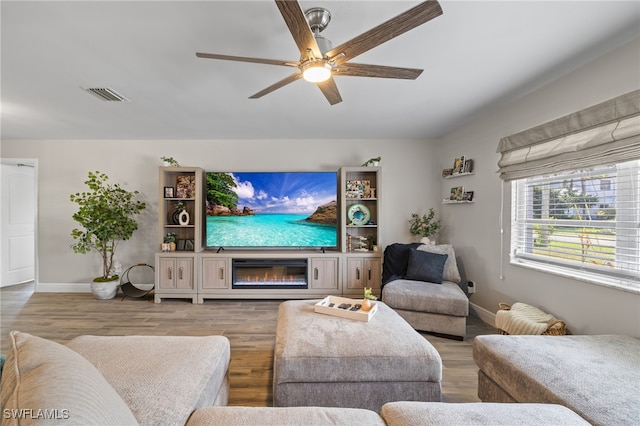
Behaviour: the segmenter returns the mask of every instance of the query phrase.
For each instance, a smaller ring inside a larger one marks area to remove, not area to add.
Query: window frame
[[[543,225],[600,228],[612,229],[612,222],[603,220],[555,219],[533,218],[533,212],[537,208],[533,195],[533,186],[561,181],[569,177],[574,178],[589,175],[600,171],[603,166],[594,167],[587,172],[573,171],[562,172],[550,175],[519,179],[511,182],[511,234],[509,256],[511,264],[634,293],[640,294],[640,262],[637,257],[640,253],[640,184],[640,160],[616,164],[615,175],[605,174],[602,178],[611,180],[610,184],[616,192],[616,199],[624,199],[632,208],[621,209],[616,206],[616,218],[613,225],[616,229],[615,236],[614,253],[616,265],[620,262],[631,269],[595,265],[582,261],[577,261],[555,256],[534,253],[535,225]],[[620,186],[617,178],[622,175],[632,184]],[[631,253],[639,253],[629,261],[629,248]],[[618,225],[621,223],[632,225],[625,228]],[[621,212],[626,212],[620,220]],[[547,242],[546,250],[551,247]]]

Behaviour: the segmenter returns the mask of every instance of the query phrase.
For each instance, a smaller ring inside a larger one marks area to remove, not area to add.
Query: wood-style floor
[[[231,387],[229,405],[272,406],[272,371],[277,311],[280,300],[207,300],[201,305],[193,305],[190,301],[166,299],[155,305],[151,299],[121,299],[120,295],[115,299],[104,301],[97,300],[89,293],[33,293],[30,284],[0,289],[0,353],[7,353],[9,331],[18,330],[62,343],[80,335],[223,335],[230,339],[231,347],[230,378]],[[467,336],[463,342],[421,333],[440,353],[443,363],[443,402],[477,402],[477,368],[472,358],[472,340],[478,334],[494,334],[496,329],[470,315],[467,324]]]

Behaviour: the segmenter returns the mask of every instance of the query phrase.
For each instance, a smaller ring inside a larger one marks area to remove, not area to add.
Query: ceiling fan
[[[330,41],[319,35],[331,20],[331,15],[326,9],[317,7],[304,12],[296,0],[274,0],[300,51],[300,61],[276,60],[196,52],[197,57],[204,58],[285,66],[297,68],[296,72],[251,96],[250,99],[257,99],[302,78],[317,85],[331,105],[339,103],[342,99],[333,77],[338,76],[374,77],[380,78],[415,79],[422,73],[422,69],[405,68],[355,63],[349,62],[353,58],[406,32],[442,14],[442,10],[438,2],[434,0],[424,2],[332,49]]]

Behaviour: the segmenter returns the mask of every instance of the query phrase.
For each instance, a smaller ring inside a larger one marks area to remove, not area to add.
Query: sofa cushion
[[[441,284],[443,279],[443,271],[448,255],[425,252],[412,249],[409,253],[406,277],[409,280],[415,280]]]
[[[610,425],[636,424],[640,416],[640,406],[637,398],[640,387],[640,339],[626,336],[610,335],[528,336],[483,335],[475,337],[473,347],[473,357],[482,372],[507,394],[518,402],[552,403],[566,406],[593,424]]]
[[[81,336],[69,341],[68,346],[82,355],[92,363],[118,392],[134,414],[139,423],[145,425],[172,424],[184,424],[195,409],[215,404],[227,404],[227,374],[230,358],[230,342],[225,336]]]
[[[396,280],[387,284],[382,291],[382,300],[394,309],[413,311],[464,317],[468,316],[469,310],[469,300],[457,284],[451,282],[445,281],[441,284],[436,284],[412,280]]]
[[[262,425],[294,426],[303,425],[319,425],[382,426],[386,424],[377,413],[366,409],[326,407],[210,407],[197,410],[188,421],[187,426],[239,426]]]
[[[546,404],[511,404],[489,403],[450,403],[428,402],[411,402],[404,401],[387,403],[382,408],[381,415],[388,426],[424,426],[435,425],[439,426],[456,425],[529,425],[533,426],[544,425],[588,425],[588,423],[578,415],[567,408],[560,405]]]
[[[408,261],[409,251],[418,247],[422,244],[418,243],[411,243],[407,244],[401,243],[395,243],[386,247],[384,253],[383,272],[382,283],[383,287],[386,283],[395,279],[404,278],[406,274]]]
[[[418,250],[424,251],[430,253],[447,254],[448,256],[444,265],[443,276],[443,280],[457,283],[461,283],[461,277],[457,263],[454,249],[452,245],[448,244],[435,245],[425,244],[418,247]]]
[[[123,400],[92,364],[76,352],[58,343],[13,330],[10,334],[10,347],[3,373],[0,405],[6,410],[32,410],[23,413],[27,420],[32,420],[39,416],[52,416],[55,421],[70,425],[110,424],[117,425],[130,425],[137,424],[136,419]],[[6,418],[3,411],[3,425],[23,424],[15,417]]]

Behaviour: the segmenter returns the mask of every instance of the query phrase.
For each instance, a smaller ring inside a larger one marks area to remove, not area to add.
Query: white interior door
[[[34,280],[35,248],[35,171],[32,165],[5,164],[0,164],[1,172],[0,182],[1,188],[0,233],[1,237],[0,252],[0,287],[9,286]]]

